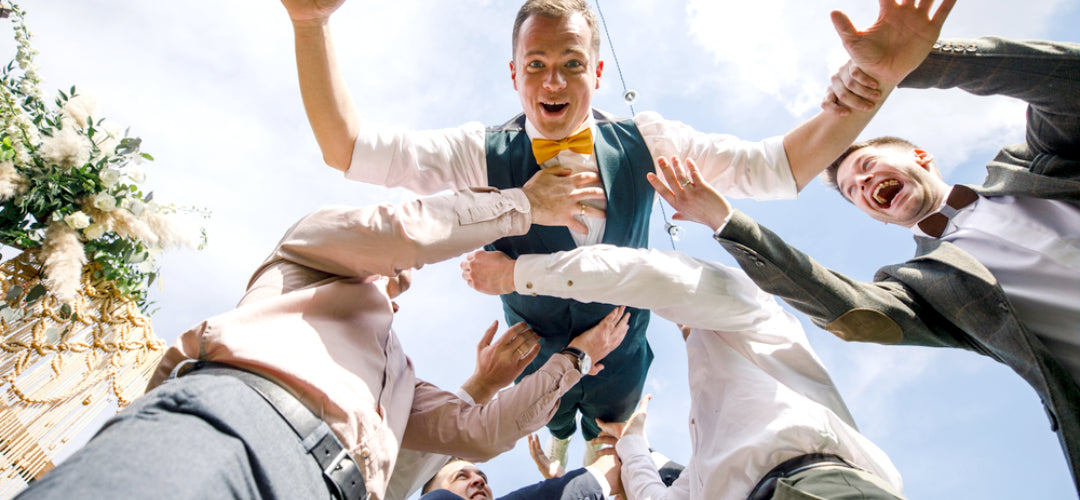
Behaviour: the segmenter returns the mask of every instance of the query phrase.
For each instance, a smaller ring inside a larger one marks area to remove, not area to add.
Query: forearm
[[[451,194],[422,198],[404,204],[361,207],[331,207],[320,210],[302,219],[285,236],[265,266],[277,260],[286,260],[320,271],[341,276],[394,275],[403,270],[452,258],[502,237],[524,234],[531,224],[530,207],[523,193],[516,189],[498,191],[491,188],[478,188]]]
[[[682,497],[678,495],[676,491],[665,486],[657,471],[646,441],[642,435],[626,435],[616,443],[616,450],[621,461],[621,480],[627,499],[642,499],[671,500]]]
[[[484,405],[472,405],[427,383],[418,383],[412,410],[402,443],[403,447],[416,450],[453,455],[473,461],[485,461],[512,448],[520,438],[543,427],[554,414],[562,395],[580,380],[580,373],[574,369],[568,356],[554,355],[538,370],[511,387],[499,393],[499,397]]]
[[[895,281],[859,282],[822,266],[807,255],[791,247],[770,231],[758,225],[743,213],[736,211],[719,236],[720,243],[728,250],[747,274],[765,291],[782,298],[795,308],[806,314],[819,326],[846,340],[891,344],[900,342],[908,335],[931,338],[920,316],[937,315],[901,283]]]
[[[354,103],[339,69],[327,20],[294,21],[294,33],[297,68],[302,99],[308,119],[327,165],[343,171],[348,169],[352,154],[353,144],[360,127],[360,119]]]
[[[607,245],[594,245],[566,252],[543,255],[522,255],[514,265],[515,290],[520,293],[534,293],[572,299],[584,302],[597,302],[622,305],[652,310],[657,314],[674,322],[700,328],[734,331],[746,330],[769,317],[758,299],[759,290],[745,274],[735,269],[690,257],[682,253],[618,247]]]
[[[822,111],[786,134],[783,141],[791,172],[800,191],[852,144],[876,114],[891,91],[892,87],[882,87],[882,97],[871,111],[853,110],[843,117],[832,111]]]

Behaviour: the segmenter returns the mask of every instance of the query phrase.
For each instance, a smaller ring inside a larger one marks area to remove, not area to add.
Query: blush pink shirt
[[[581,378],[566,356],[554,356],[539,370],[486,405],[474,405],[415,377],[413,368],[392,329],[393,309],[380,278],[460,255],[501,237],[524,234],[531,223],[528,200],[519,189],[477,188],[397,205],[325,208],[306,217],[291,228],[249,282],[247,292],[235,310],[210,318],[182,334],[168,351],[149,385],[153,387],[165,380],[176,365],[188,358],[226,363],[264,375],[282,385],[324,419],[359,464],[373,498],[382,499],[400,447],[459,456],[474,461],[484,461],[511,448],[519,438],[542,427],[554,413],[560,397]]]

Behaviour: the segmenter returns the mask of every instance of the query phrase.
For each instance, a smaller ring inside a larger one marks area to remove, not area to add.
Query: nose
[[[873,179],[873,175],[867,172],[857,175],[856,180],[857,183],[860,188],[865,188],[869,187],[872,179]]]
[[[546,91],[555,91],[563,89],[566,85],[566,80],[559,69],[554,66],[547,70],[543,83]]]

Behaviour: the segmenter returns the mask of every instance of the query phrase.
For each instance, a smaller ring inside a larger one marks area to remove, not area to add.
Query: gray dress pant
[[[17,498],[142,499],[329,499],[331,495],[315,460],[306,454],[299,438],[292,429],[260,395],[235,377],[194,373],[171,379],[140,398],[108,421],[90,442],[20,494]]]

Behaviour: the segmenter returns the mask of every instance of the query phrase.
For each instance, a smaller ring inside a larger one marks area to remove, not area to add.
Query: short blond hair
[[[591,45],[594,55],[598,55],[601,43],[597,17],[588,5],[587,0],[527,0],[518,11],[513,27],[512,36],[512,57],[516,57],[516,52],[521,27],[528,18],[534,15],[552,18],[567,18],[579,13],[583,16],[591,30]]]

